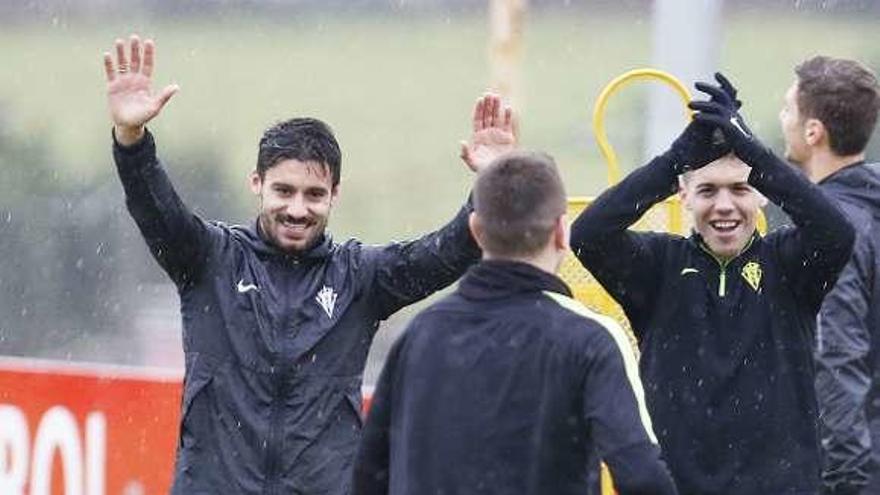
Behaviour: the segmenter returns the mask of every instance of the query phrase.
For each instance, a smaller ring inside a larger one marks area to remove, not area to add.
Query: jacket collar
[[[465,297],[471,299],[497,299],[530,292],[551,291],[571,297],[572,293],[567,285],[558,277],[526,263],[516,261],[500,260],[483,260],[468,271],[461,281],[458,291]]]
[[[864,162],[858,162],[841,168],[821,181],[819,185],[822,190],[838,200],[870,208],[874,211],[880,211],[880,164],[868,164]]]
[[[860,175],[859,171],[864,169],[860,166],[866,165],[864,160],[861,160],[842,167],[824,178],[817,183],[820,185],[842,181],[846,181],[848,177],[855,175]]]
[[[688,240],[701,251],[711,258],[721,266],[726,266],[742,257],[752,250],[755,245],[761,238],[760,234],[756,229],[755,231],[746,243],[743,249],[735,256],[725,261],[714,254],[698,232],[694,230]]]

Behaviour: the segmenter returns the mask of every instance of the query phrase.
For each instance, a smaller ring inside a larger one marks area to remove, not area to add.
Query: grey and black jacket
[[[776,230],[763,237],[755,233],[743,251],[732,260],[717,260],[697,233],[687,238],[669,234],[628,230],[650,207],[675,192],[678,183],[674,164],[661,155],[604,193],[576,219],[572,227],[571,242],[577,257],[624,309],[642,349],[640,368],[648,405],[660,445],[680,493],[684,495],[753,495],[758,494],[815,495],[820,485],[820,453],[813,355],[816,318],[821,302],[850,256],[854,235],[852,227],[834,204],[804,177],[768,153],[763,163],[755,163],[747,181],[789,214],[797,227]]]
[[[880,229],[880,165],[860,162],[843,168],[821,181],[818,186],[839,204],[856,228],[857,238],[852,257],[823,303],[818,322],[817,371],[817,390],[822,421],[822,438],[825,455],[823,470],[823,493],[836,495],[880,493],[880,476],[875,474],[880,461],[880,354],[877,350],[880,340]]]
[[[446,227],[414,241],[369,247],[355,240],[335,244],[327,235],[317,246],[301,256],[289,256],[266,242],[256,226],[244,227],[204,221],[189,211],[176,193],[156,155],[153,137],[148,133],[141,142],[131,147],[114,146],[114,156],[129,210],[157,261],[178,287],[181,306],[185,371],[180,431],[172,494],[318,494],[345,495],[350,489],[351,469],[361,428],[361,378],[368,351],[379,323],[400,308],[454,282],[480,255],[467,227],[468,204]]]

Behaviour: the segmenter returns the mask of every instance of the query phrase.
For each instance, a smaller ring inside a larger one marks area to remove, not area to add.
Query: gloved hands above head
[[[718,86],[705,83],[696,83],[696,88],[710,96],[710,101],[692,101],[688,107],[695,111],[694,121],[720,129],[736,155],[749,165],[754,167],[767,152],[766,148],[752,133],[738,112],[741,102],[735,98],[736,90],[722,74],[716,72],[716,80],[720,81]]]
[[[694,120],[689,123],[664,154],[668,158],[672,161],[675,172],[679,174],[702,167],[730,153],[731,147],[721,136],[713,136],[714,126]]]
[[[665,155],[673,161],[676,172],[681,173],[699,168],[720,158],[731,152],[732,148],[721,129],[713,123],[695,119],[685,129],[681,135],[674,141]],[[696,89],[710,95],[710,102],[714,102],[731,108],[734,113],[741,107],[742,103],[736,98],[737,90],[722,74],[716,72],[715,77],[718,85],[701,82],[695,84]]]

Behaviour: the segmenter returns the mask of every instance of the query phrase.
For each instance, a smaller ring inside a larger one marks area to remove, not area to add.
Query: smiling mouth
[[[282,218],[278,219],[278,223],[287,230],[296,233],[301,233],[303,232],[313,225],[313,222],[303,219],[294,219],[289,217],[287,218]]]
[[[731,233],[737,229],[741,222],[737,220],[717,220],[709,222],[710,226],[716,231],[723,234]]]

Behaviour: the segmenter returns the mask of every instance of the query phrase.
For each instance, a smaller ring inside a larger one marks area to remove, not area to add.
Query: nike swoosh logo
[[[238,281],[236,288],[239,293],[246,293],[253,290],[259,290],[259,289],[255,284],[250,284],[244,285],[243,280],[243,279]]]
[[[731,117],[730,119],[730,123],[736,127],[743,135],[749,138],[751,138],[751,137],[741,126],[737,118],[735,117]]]
[[[691,273],[699,273],[699,270],[698,270],[694,268],[685,268],[681,270],[680,275],[683,275],[681,276]]]

